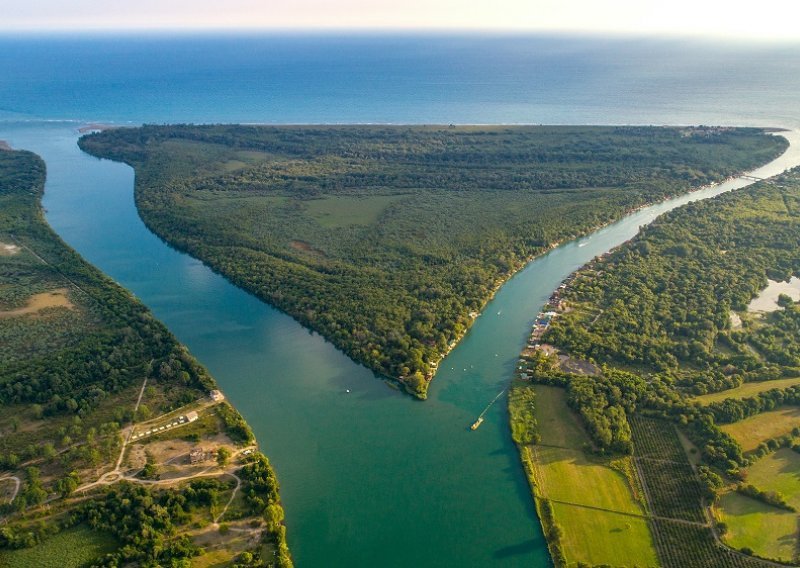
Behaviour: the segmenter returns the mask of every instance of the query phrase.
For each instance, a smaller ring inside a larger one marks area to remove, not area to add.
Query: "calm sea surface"
[[[241,122],[296,123],[382,122],[743,124],[800,127],[800,45],[747,46],[661,41],[539,37],[350,37],[285,35],[269,37],[0,38],[0,138],[41,154],[48,164],[47,219],[70,245],[142,299],[212,371],[230,398],[251,424],[280,477],[291,546],[298,566],[444,566],[546,566],[549,562],[522,471],[507,430],[504,403],[495,404],[478,432],[467,428],[490,399],[506,385],[535,313],[561,279],[592,257],[631,237],[639,227],[679,201],[644,210],[577,243],[570,243],[538,259],[504,286],[461,344],[444,360],[427,402],[419,403],[393,390],[288,317],[235,288],[194,259],[170,249],[143,226],[132,202],[133,173],[128,166],[87,157],[76,148],[77,127],[84,122]],[[800,162],[796,141],[791,153],[758,175],[773,173]]]
[[[800,106],[800,37],[797,44],[725,44],[697,41],[583,38],[546,36],[325,36],[303,35],[249,36],[169,36],[0,38],[0,111],[7,117],[88,120],[124,122],[231,122],[312,123],[316,122],[511,123],[688,123],[797,125]]]

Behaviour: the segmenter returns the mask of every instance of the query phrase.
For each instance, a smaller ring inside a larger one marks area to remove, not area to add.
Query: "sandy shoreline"
[[[85,125],[78,128],[78,132],[82,134],[93,132],[97,132],[106,130],[116,128],[116,126],[108,124],[100,123],[90,123]]]

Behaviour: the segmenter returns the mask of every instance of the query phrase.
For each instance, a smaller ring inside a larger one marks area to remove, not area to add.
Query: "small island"
[[[774,295],[775,282],[794,283],[800,271],[800,171],[794,170],[743,189],[675,209],[642,230],[637,237],[579,270],[552,296],[548,321],[539,320],[521,357],[509,399],[510,422],[555,565],[761,567],[797,563],[799,546],[800,380],[800,302],[786,294],[778,295],[777,302],[752,302],[756,298]]]
[[[32,152],[1,150],[0,157],[0,565],[5,567],[152,566],[291,566],[277,481],[267,458],[259,452],[250,428],[225,398],[210,375],[157,319],[134,297],[83,260],[46,225],[40,203],[45,181],[45,163]]]
[[[135,202],[147,226],[172,245],[200,259],[238,285],[290,315],[381,376],[397,381],[410,393],[423,399],[441,360],[456,345],[500,285],[535,256],[562,242],[585,234],[637,208],[728,177],[769,161],[784,150],[787,142],[760,129],[729,128],[485,126],[311,126],[177,125],[111,129],[81,137],[80,148],[93,155],[129,163],[136,170]]]

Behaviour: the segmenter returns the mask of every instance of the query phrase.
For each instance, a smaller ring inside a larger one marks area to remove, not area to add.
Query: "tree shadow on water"
[[[542,548],[543,544],[540,539],[530,539],[530,540],[496,549],[492,554],[493,558],[498,559],[503,559],[521,555],[527,555]]]

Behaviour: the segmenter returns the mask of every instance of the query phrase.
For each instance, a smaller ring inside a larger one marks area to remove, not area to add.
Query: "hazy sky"
[[[0,0],[0,29],[11,30],[113,28],[305,28],[384,28],[405,29],[422,28],[612,32],[645,34],[666,33],[773,39],[800,39],[800,26],[796,25],[798,0],[565,0]]]

